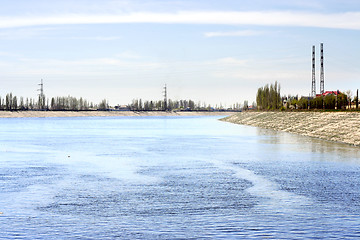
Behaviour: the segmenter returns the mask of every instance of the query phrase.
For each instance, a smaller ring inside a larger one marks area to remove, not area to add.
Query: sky
[[[356,91],[360,86],[360,44],[360,1],[354,0],[164,0],[0,0],[0,95],[3,99],[10,92],[18,96],[37,98],[40,80],[44,80],[44,91],[47,98],[72,95],[97,103],[106,98],[112,106],[131,103],[132,99],[159,100],[163,98],[163,86],[167,85],[169,98],[173,100],[188,99],[207,104],[229,106],[235,103],[243,103],[245,99],[251,104],[256,98],[257,89],[269,83],[280,82],[282,95],[309,95],[311,91],[311,63],[312,45],[316,46],[316,92],[320,90],[320,42],[324,45],[325,90]]]

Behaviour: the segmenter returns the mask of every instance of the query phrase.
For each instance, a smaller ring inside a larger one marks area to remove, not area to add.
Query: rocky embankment
[[[345,143],[357,146],[360,146],[360,112],[242,112],[223,119],[221,120],[233,123],[253,126],[298,134],[322,139],[332,141]]]

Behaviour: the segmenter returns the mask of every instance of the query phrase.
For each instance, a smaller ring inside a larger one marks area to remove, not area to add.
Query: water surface
[[[228,239],[239,238],[301,239],[360,238],[360,148],[295,135],[217,121],[218,117],[125,117],[81,118],[52,118],[0,119],[0,212],[0,238],[9,239],[115,239],[176,239],[189,238],[198,239],[207,238]]]

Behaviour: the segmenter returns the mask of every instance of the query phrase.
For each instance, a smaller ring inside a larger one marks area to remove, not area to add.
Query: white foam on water
[[[62,153],[57,153],[55,158],[54,158],[56,162],[67,165],[71,170],[87,174],[97,174],[112,178],[115,178],[124,181],[128,183],[141,184],[152,184],[161,180],[157,177],[149,176],[141,173],[141,163],[135,159],[128,157],[102,156],[97,156],[90,153],[80,152],[70,152],[66,154]]]
[[[215,166],[221,169],[228,170],[232,171],[237,178],[243,179],[250,182],[253,186],[245,190],[249,193],[254,196],[259,197],[265,200],[260,204],[262,208],[276,209],[278,211],[288,212],[291,211],[296,211],[297,209],[305,207],[311,205],[311,200],[304,196],[298,195],[294,193],[283,190],[281,190],[279,185],[263,176],[259,175],[252,171],[244,168],[239,167],[230,163],[225,163],[218,161],[211,161]]]

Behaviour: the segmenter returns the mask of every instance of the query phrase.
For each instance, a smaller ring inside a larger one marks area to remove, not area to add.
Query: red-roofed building
[[[326,91],[322,94],[316,94],[316,97],[326,96],[330,94],[335,95],[341,94],[341,92],[337,90],[338,91]]]

